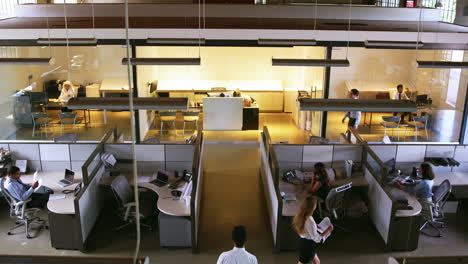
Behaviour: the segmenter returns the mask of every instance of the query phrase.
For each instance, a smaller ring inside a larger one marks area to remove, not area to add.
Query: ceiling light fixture
[[[129,104],[129,99],[124,97],[106,97],[102,98],[92,97],[79,97],[70,99],[67,105],[68,108],[73,110],[90,109],[117,110],[123,110],[127,111],[132,110],[187,110],[188,108],[189,102],[188,98],[177,98],[161,97],[157,98],[143,97],[137,97],[133,98],[133,107],[131,110]]]
[[[417,61],[418,65],[418,68],[452,68],[467,69],[468,67],[468,61],[461,62],[447,61]]]
[[[70,38],[72,39],[68,39],[68,44],[91,45],[97,45],[97,39],[93,38]],[[46,44],[63,45],[67,44],[67,39],[65,38],[60,38],[56,39],[37,39],[37,44]]]
[[[0,65],[53,65],[55,59],[51,58],[0,58]]]
[[[258,39],[257,43],[259,44],[257,45],[267,45],[278,46],[276,45],[285,46],[315,46],[317,43],[315,39],[265,39]]]
[[[337,60],[329,59],[331,60],[321,59],[277,59],[273,58],[272,61],[272,65],[275,66],[302,66],[323,67],[349,67],[350,64],[348,59],[342,60]]]
[[[321,99],[301,98],[299,99],[300,111],[351,111],[374,112],[413,112],[417,111],[417,107],[416,103],[408,100],[394,100],[372,99],[357,100],[351,99]]]
[[[414,48],[416,47],[421,48],[425,45],[422,42],[418,41],[418,43],[413,42],[399,41],[382,41],[366,40],[365,43],[366,48],[394,47],[407,48]]]
[[[156,65],[167,66],[197,66],[201,65],[201,59],[199,58],[131,58],[130,61],[131,65],[153,65],[158,66]],[[123,58],[122,61],[122,65],[126,65],[128,60],[127,58]]]
[[[205,44],[205,39],[191,38],[148,38],[146,41],[147,44],[156,44],[175,45],[192,45]]]

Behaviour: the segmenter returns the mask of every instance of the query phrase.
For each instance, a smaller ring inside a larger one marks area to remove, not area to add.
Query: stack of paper
[[[332,225],[331,220],[327,217],[326,217],[317,225],[317,229],[320,234],[322,234]],[[331,233],[330,231],[327,235],[323,236],[323,241],[321,242],[325,242],[327,238],[331,235]]]

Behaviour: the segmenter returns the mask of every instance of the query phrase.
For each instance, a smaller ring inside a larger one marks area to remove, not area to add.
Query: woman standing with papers
[[[292,224],[294,229],[300,237],[299,254],[299,260],[298,264],[306,264],[311,262],[311,260],[313,264],[319,264],[320,262],[316,252],[317,244],[321,243],[323,239],[325,239],[329,236],[333,229],[333,227],[327,217],[323,222],[328,219],[328,226],[324,229],[322,233],[319,232],[319,229],[312,215],[316,209],[317,205],[317,200],[312,196],[308,196],[302,203],[299,212],[294,216]]]

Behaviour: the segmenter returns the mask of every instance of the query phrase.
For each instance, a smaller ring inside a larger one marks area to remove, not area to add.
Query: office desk
[[[159,238],[160,246],[165,247],[191,247],[192,236],[191,231],[191,221],[190,198],[177,200],[172,198],[171,191],[168,185],[159,187],[149,182],[156,179],[156,173],[139,173],[138,179],[137,181],[139,186],[154,192],[158,195],[157,208],[161,212],[158,216],[159,226]],[[114,177],[107,177],[102,180],[100,184],[106,185],[110,185]],[[132,186],[133,183],[133,177],[131,176],[131,172],[122,172],[123,175],[126,175],[127,179]],[[183,192],[185,188],[190,188],[191,184],[186,183],[178,187],[177,189]],[[173,180],[174,178],[170,176],[169,181]],[[188,194],[190,195],[191,191],[189,190]]]
[[[283,206],[282,215],[285,216],[295,216],[299,209],[300,205],[305,198],[309,195],[307,191],[310,185],[294,185],[280,180],[279,188],[280,192],[291,193],[296,194],[297,201],[293,201],[283,202]],[[331,188],[334,188],[352,182],[352,187],[364,187],[368,186],[368,184],[362,173],[354,174],[351,178],[338,179],[334,181],[330,182]]]
[[[101,84],[99,91],[101,93],[102,97],[106,97],[107,92],[108,93],[124,93],[128,94],[129,91],[128,80],[123,78],[118,78],[114,79],[104,79]],[[104,124],[107,124],[107,110],[103,109],[103,118]]]
[[[65,195],[65,198],[53,200],[49,200],[47,207],[51,240],[51,244],[54,248],[61,249],[81,249],[81,241],[76,227],[79,220],[76,216],[74,201],[75,197],[73,192]],[[81,172],[75,172],[74,184],[64,187],[57,184],[59,180],[64,178],[64,170],[60,170],[58,171],[53,171],[39,172],[39,182],[44,186],[46,186],[53,190],[54,194],[60,194],[65,190],[74,190],[74,189],[78,183],[82,182],[82,177]],[[33,174],[22,175],[21,178],[24,183],[33,183]]]
[[[169,189],[168,185],[159,187],[149,182],[157,178],[151,173],[139,173],[138,186],[152,191],[156,193],[159,197],[157,204],[158,209],[162,212],[168,215],[175,216],[179,216],[186,217],[191,215],[190,208],[190,204],[185,201],[184,199],[176,200],[173,199],[171,193],[172,189]],[[110,185],[114,177],[107,177],[102,180],[100,184],[105,185]],[[123,175],[126,175],[129,184],[133,185],[133,178],[129,172],[122,172]],[[183,190],[187,183],[177,189],[183,191]],[[174,180],[171,178],[168,180]]]

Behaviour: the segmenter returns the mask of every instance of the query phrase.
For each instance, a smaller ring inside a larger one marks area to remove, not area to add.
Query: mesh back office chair
[[[24,201],[18,201],[13,197],[10,194],[5,187],[6,177],[0,178],[0,190],[3,196],[9,205],[10,209],[10,218],[15,219],[15,224],[17,224],[8,230],[7,235],[15,235],[12,231],[20,227],[25,226],[26,233],[26,237],[29,239],[33,238],[30,234],[30,229],[33,225],[39,228],[45,227],[44,228],[48,229],[45,220],[40,219],[37,215],[42,209],[36,208],[27,208],[28,203],[32,200],[30,198]]]
[[[160,133],[162,134],[164,122],[173,124],[174,130],[176,130],[176,116],[177,112],[175,111],[160,111],[159,113],[161,125]]]
[[[186,123],[194,123],[197,131],[198,129],[198,124],[199,116],[199,112],[195,111],[186,111],[182,113],[184,118],[183,125],[183,131],[185,134],[185,127]]]
[[[352,182],[344,185],[331,189],[328,194],[325,201],[325,216],[330,217],[333,223],[333,220],[338,221],[342,220],[346,216],[345,197],[348,190],[352,187]],[[334,226],[343,230],[343,231],[347,231],[347,229],[341,226],[334,223]],[[318,212],[321,214],[321,210]]]
[[[382,121],[381,124],[384,128],[384,133],[386,137],[387,135],[387,128],[391,128],[392,130],[392,138],[394,130],[399,128],[401,120],[401,117],[399,116],[382,116],[383,123]],[[399,132],[398,134],[398,141],[399,139]]]
[[[75,122],[76,124],[76,119],[77,115],[76,112],[61,112],[60,114],[59,112],[59,117],[61,125],[61,129],[63,133],[63,126],[66,125],[72,125],[74,128]]]
[[[119,215],[125,223],[122,225],[117,227],[116,230],[119,230],[135,223],[136,223],[136,205],[134,201],[134,196],[133,191],[128,182],[125,176],[120,175],[113,180],[111,184],[111,188],[116,200],[118,207],[118,213]],[[149,218],[151,214],[152,210],[152,204],[145,200],[140,200],[140,218]],[[146,227],[151,231],[151,226],[147,224],[139,222],[141,226]]]
[[[448,180],[444,180],[440,185],[437,190],[432,197],[432,201],[422,200],[418,201],[422,204],[422,215],[424,219],[424,222],[420,229],[420,231],[429,226],[436,230],[436,234],[435,237],[441,237],[440,228],[444,227],[445,223],[441,221],[444,217],[443,209],[446,202],[451,192],[451,185]],[[428,235],[428,233],[422,233]]]
[[[46,128],[50,121],[49,114],[44,112],[32,112],[31,115],[33,123],[33,128],[32,135],[34,138],[36,126],[38,125],[40,126],[38,127],[43,126]],[[47,129],[46,131],[45,130],[47,136]]]
[[[427,125],[429,117],[428,115],[424,115],[420,117],[413,117],[413,121],[408,123],[407,126],[408,127],[414,127],[415,131],[414,137],[417,142],[418,130],[418,129],[423,128],[424,128],[426,136],[426,140],[428,140],[428,136]],[[406,135],[406,128],[405,130],[405,137]]]

